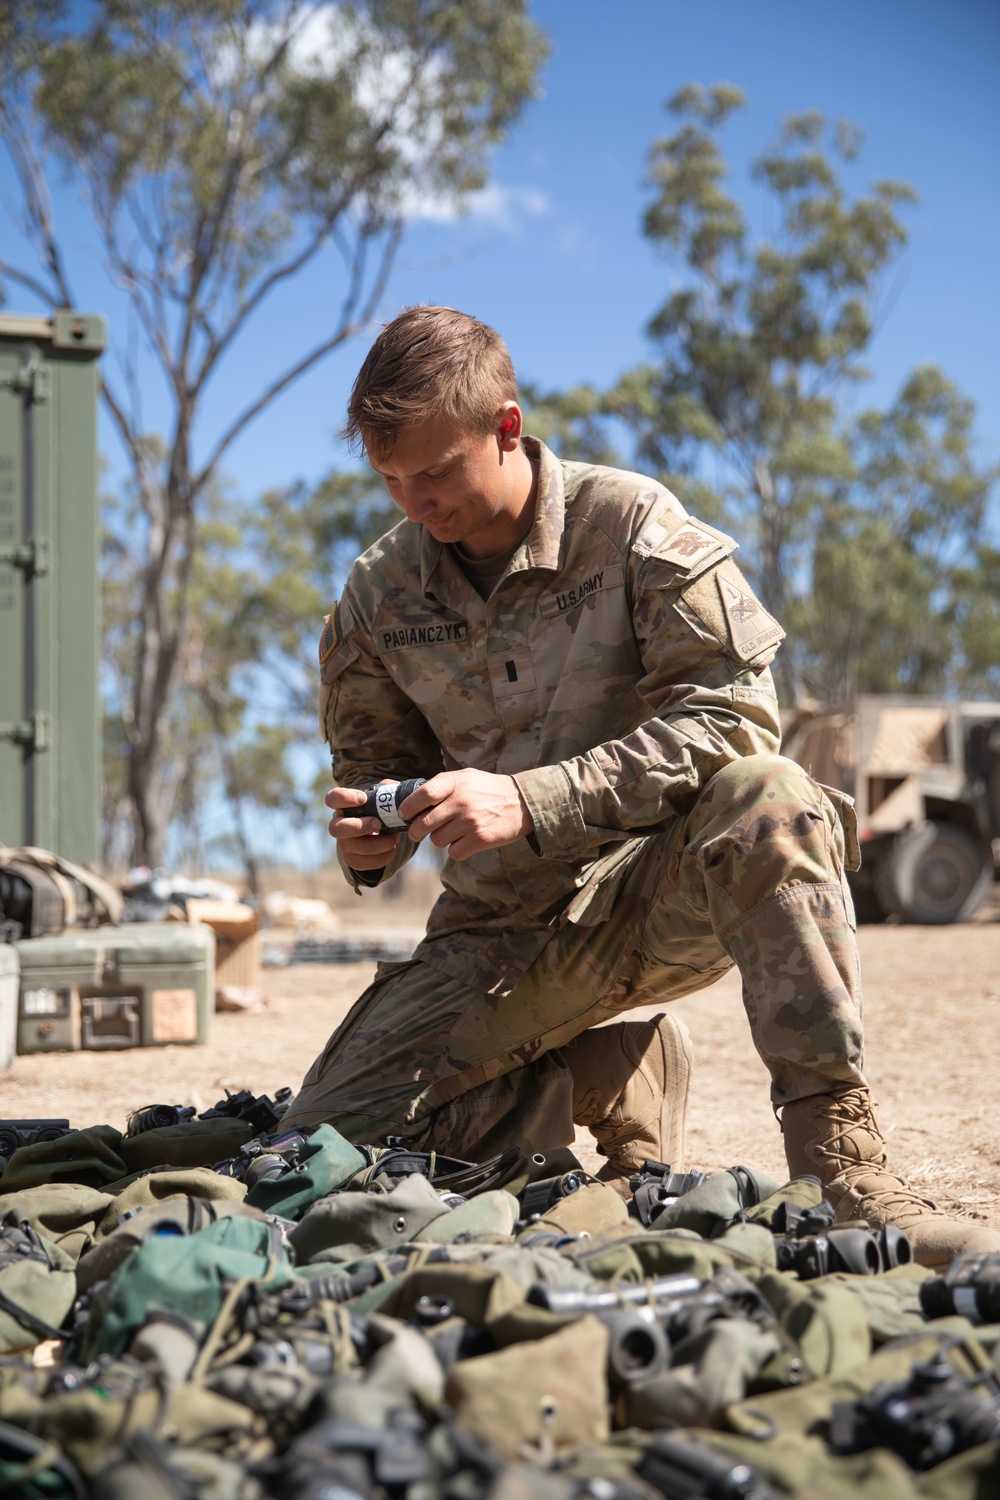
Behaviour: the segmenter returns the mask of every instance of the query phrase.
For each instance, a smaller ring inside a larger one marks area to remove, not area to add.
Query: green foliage
[[[987,503],[998,472],[976,460],[971,403],[933,367],[914,372],[890,411],[849,415],[849,400],[866,373],[861,360],[877,326],[883,277],[907,238],[900,213],[916,196],[906,184],[883,182],[852,198],[843,181],[861,150],[861,132],[813,112],[786,119],[776,145],[752,163],[751,176],[767,195],[768,238],[756,238],[728,185],[720,132],[744,98],[735,87],[689,85],[667,103],[678,129],[651,147],[645,234],[668,256],[674,289],[647,326],[656,358],[622,377],[612,391],[547,397],[542,409],[560,440],[582,438],[588,451],[599,451],[610,421],[634,437],[638,466],[651,468],[696,513],[733,531],[742,544],[740,559],[770,609],[790,628],[777,668],[786,699],[808,694],[839,702],[858,691],[967,692],[996,689],[1000,640],[995,608],[996,553],[988,544]]]
[[[989,496],[1000,469],[978,465],[972,442],[973,405],[934,367],[915,370],[888,412],[865,411],[852,429],[852,469],[848,483],[834,487],[817,508],[811,558],[811,587],[790,601],[788,619],[806,690],[824,701],[841,702],[857,692],[972,693],[1000,686],[1000,633],[989,564],[991,550],[983,538]]]
[[[21,225],[34,254],[36,270],[0,258],[0,283],[13,283],[46,305],[72,306],[75,247],[59,236],[47,184],[53,163],[67,170],[90,208],[108,274],[126,296],[169,395],[170,430],[159,436],[146,431],[135,359],[124,350],[122,383],[105,359],[103,394],[131,463],[127,546],[118,561],[134,612],[114,626],[118,696],[128,748],[127,798],[132,807],[134,859],[160,863],[172,799],[197,776],[195,767],[176,777],[168,765],[168,724],[187,697],[192,606],[199,591],[201,522],[227,449],[273,399],[366,326],[381,300],[405,224],[422,202],[457,203],[485,181],[490,152],[531,94],[547,47],[518,0],[368,0],[307,6],[299,0],[95,0],[84,9],[47,0],[19,0],[0,14],[0,130],[21,188]],[[205,395],[263,303],[312,262],[326,261],[328,292],[284,370],[261,360],[258,390],[194,448]]]

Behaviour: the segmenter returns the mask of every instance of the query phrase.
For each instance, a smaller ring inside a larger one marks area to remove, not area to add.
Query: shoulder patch
[[[716,579],[735,654],[743,661],[749,661],[782,640],[785,634],[784,630],[754,597],[750,592],[741,588],[737,582],[719,572]]]
[[[318,655],[320,665],[323,666],[327,662],[339,643],[339,639],[336,626],[336,610],[330,614],[324,617],[324,627],[320,638]]]

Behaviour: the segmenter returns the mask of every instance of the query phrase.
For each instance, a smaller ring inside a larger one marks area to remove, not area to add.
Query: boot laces
[[[934,1209],[937,1205],[920,1194],[898,1175],[887,1170],[887,1156],[870,1097],[866,1091],[851,1090],[833,1098],[827,1116],[835,1127],[820,1149],[837,1165],[836,1181],[862,1198],[875,1198],[886,1207]],[[843,1141],[850,1140],[856,1145],[856,1133],[859,1128],[868,1132],[879,1145],[879,1151],[867,1159],[848,1156],[840,1150]]]

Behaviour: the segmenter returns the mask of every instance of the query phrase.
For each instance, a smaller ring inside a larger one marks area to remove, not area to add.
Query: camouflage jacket
[[[358,559],[321,639],[321,721],[338,783],[351,786],[466,767],[515,776],[534,821],[534,836],[444,867],[444,895],[431,919],[426,957],[462,969],[456,933],[542,930],[559,915],[588,924],[597,921],[643,837],[684,813],[705,781],[733,759],[778,749],[780,732],[773,684],[767,667],[784,632],[759,604],[731,559],[733,539],[688,516],[673,494],[649,478],[598,466],[558,460],[543,444],[526,437],[525,446],[540,462],[534,525],[488,600],[482,600],[448,549],[419,525],[404,520]],[[394,873],[414,848],[404,836],[386,874]]]

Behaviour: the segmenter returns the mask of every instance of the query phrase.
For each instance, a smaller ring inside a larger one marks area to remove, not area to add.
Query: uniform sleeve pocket
[[[358,649],[347,642],[340,642],[323,663],[321,669],[318,707],[320,730],[324,741],[330,744],[335,713],[343,676],[347,668],[359,655]]]
[[[821,783],[817,783],[834,807],[843,831],[845,851],[844,864],[848,871],[856,871],[860,868],[862,860],[858,832],[858,821],[854,799],[844,792]]]

